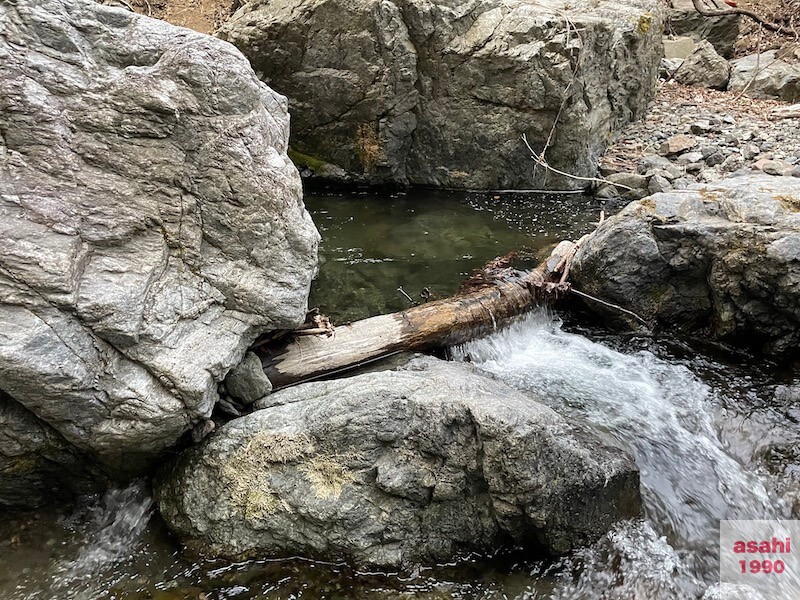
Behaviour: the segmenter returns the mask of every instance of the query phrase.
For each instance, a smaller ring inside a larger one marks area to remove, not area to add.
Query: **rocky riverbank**
[[[696,183],[711,183],[727,177],[759,172],[777,176],[800,176],[800,138],[797,134],[800,123],[799,118],[779,118],[780,112],[787,104],[774,100],[741,97],[737,94],[681,85],[673,82],[661,82],[657,96],[643,119],[625,128],[600,161],[600,173],[609,180],[631,187],[633,192],[607,185],[600,188],[599,195],[615,195],[619,193],[630,199],[641,198],[651,193],[685,189]]]

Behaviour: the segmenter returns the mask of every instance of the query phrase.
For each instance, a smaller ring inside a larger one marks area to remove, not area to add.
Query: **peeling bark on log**
[[[284,339],[282,348],[264,347],[259,349],[266,372],[275,389],[288,386],[346,370],[401,351],[421,351],[458,344],[490,333],[543,301],[561,298],[570,287],[561,274],[567,275],[570,261],[579,243],[563,241],[553,251],[549,258],[533,270],[524,272],[508,268],[488,268],[467,283],[467,289],[453,297],[423,304],[400,312],[373,317],[335,328],[333,335],[321,336],[290,336],[288,343]]]

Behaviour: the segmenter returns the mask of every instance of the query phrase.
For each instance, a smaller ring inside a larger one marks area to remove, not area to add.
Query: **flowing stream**
[[[575,599],[663,600],[701,597],[716,580],[719,519],[800,518],[800,403],[781,384],[797,384],[794,373],[752,358],[706,352],[679,339],[617,334],[565,326],[556,315],[540,310],[489,337],[450,350],[452,360],[466,360],[560,413],[576,427],[597,430],[608,442],[633,454],[640,469],[646,514],[642,520],[621,523],[596,544],[555,562],[540,561],[515,548],[504,549],[495,556],[469,556],[448,564],[407,573],[359,572],[342,563],[321,563],[297,559],[226,562],[198,560],[180,551],[158,518],[144,482],[83,499],[78,505],[15,515],[0,523],[0,598],[9,600],[122,598],[140,600],[248,598],[287,599]],[[421,198],[311,197],[308,204],[324,235],[322,271],[313,298],[340,321],[408,306],[396,288],[416,292],[424,287],[451,294],[466,273],[496,255],[527,242],[533,251],[562,237],[576,237],[590,228],[599,208],[590,199],[517,199],[424,194]]]

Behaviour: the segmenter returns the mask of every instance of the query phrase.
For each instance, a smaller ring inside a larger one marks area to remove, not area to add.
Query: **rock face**
[[[692,0],[671,0],[672,7],[667,25],[667,32],[677,36],[688,36],[699,42],[706,40],[713,45],[717,53],[726,58],[731,58],[734,53],[735,44],[739,35],[740,19],[739,15],[728,15],[717,17],[706,17],[698,13],[695,8]]]
[[[269,401],[277,404],[226,424],[202,446],[191,449],[163,473],[155,491],[160,510],[170,528],[193,549],[208,554],[230,556],[288,556],[345,557],[360,564],[398,565],[448,559],[461,552],[489,549],[508,537],[558,555],[600,537],[614,521],[636,515],[640,509],[638,474],[630,458],[572,430],[558,414],[501,383],[477,374],[469,365],[444,362],[428,357],[415,359],[398,370],[364,374],[351,378],[303,385],[274,393]]]
[[[607,220],[583,245],[576,256],[571,277],[579,289],[633,310],[644,317],[656,319],[669,326],[712,334],[719,338],[761,346],[765,351],[781,353],[795,349],[800,339],[800,182],[797,178],[751,175],[729,179],[679,192],[657,194],[629,205],[619,214]]]
[[[81,0],[19,0],[0,7],[0,388],[73,446],[112,464],[119,461],[129,466],[168,447],[200,417],[209,415],[217,398],[217,385],[260,331],[297,325],[303,320],[309,283],[315,268],[318,235],[302,203],[300,177],[286,155],[289,122],[286,99],[259,82],[243,56],[227,43],[124,11]],[[1,444],[0,454],[9,455],[8,443]]]
[[[523,0],[256,0],[241,8],[217,34],[239,46],[265,81],[291,99],[293,159],[319,176],[344,180],[472,188],[569,187],[584,185],[535,168],[521,137],[524,133],[538,153],[554,131],[547,157],[551,165],[577,175],[595,174],[596,161],[614,130],[643,114],[654,89],[661,52],[662,17],[657,0],[573,2],[565,15],[563,4],[533,3]]]
[[[85,489],[92,487],[100,474],[93,471],[87,458],[66,442],[60,434],[5,394],[0,391],[0,508],[15,507],[33,508],[45,503],[54,496],[68,496],[78,487]]]
[[[745,94],[755,98],[776,98],[789,102],[796,102],[800,100],[800,64],[791,64],[777,58],[775,50],[769,51],[744,57],[732,62],[732,70],[728,90],[739,92],[746,89]]]

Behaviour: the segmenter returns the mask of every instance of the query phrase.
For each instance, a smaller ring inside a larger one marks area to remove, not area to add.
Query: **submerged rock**
[[[307,556],[351,559],[359,564],[395,565],[446,560],[461,552],[490,550],[507,538],[557,555],[600,538],[614,522],[640,513],[639,475],[630,457],[570,428],[557,413],[501,383],[481,375],[469,366],[420,357],[393,371],[369,373],[345,379],[301,385],[274,393],[269,399],[280,404],[227,423],[203,445],[189,450],[161,474],[155,494],[166,524],[195,551],[222,556]]]
[[[749,175],[725,180],[684,191],[658,194],[630,204],[619,214],[607,220],[589,237],[576,255],[571,277],[578,289],[632,310],[647,319],[656,319],[667,326],[714,335],[718,338],[762,347],[766,352],[786,352],[795,349],[800,341],[800,181],[796,178]]]
[[[614,131],[643,114],[654,90],[661,53],[662,14],[658,0],[583,1],[558,6],[521,0],[454,1],[450,0],[257,0],[246,4],[222,27],[218,35],[238,46],[269,85],[289,96],[293,120],[292,143],[296,161],[320,177],[374,183],[420,184],[464,188],[575,187],[584,184],[535,168],[521,137],[526,134],[534,150],[540,152],[549,138],[548,160],[553,166],[577,175],[594,175],[597,160]]]
[[[297,326],[304,318],[308,288],[316,263],[317,232],[302,203],[301,181],[286,153],[289,124],[286,99],[259,82],[245,58],[228,43],[87,0],[20,0],[0,5],[0,355],[0,388],[75,448],[118,468],[133,468],[175,442],[195,422],[209,415],[217,398],[217,386],[260,331]],[[7,442],[2,442],[0,454],[8,454]]]

